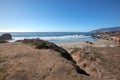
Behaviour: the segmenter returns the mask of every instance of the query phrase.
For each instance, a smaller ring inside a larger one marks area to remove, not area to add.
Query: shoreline
[[[96,39],[93,41],[89,41],[93,43],[94,44],[90,44],[85,41],[81,42],[74,42],[60,43],[54,43],[57,45],[64,48],[69,52],[71,52],[73,49],[78,48],[84,48],[88,46],[97,47],[115,47],[117,43],[116,43],[113,41],[111,41],[103,39]]]
[[[62,47],[68,51],[69,52],[70,52],[75,49],[78,48],[84,49],[85,48],[90,46],[91,47],[115,47],[119,44],[113,41],[102,39],[97,39],[99,38],[92,40],[93,41],[89,40],[82,41],[72,42],[58,42],[60,43],[52,42],[52,43],[56,44],[58,46]],[[7,41],[11,43],[13,41]],[[44,40],[50,42],[52,41]],[[14,40],[13,42],[15,42]],[[43,40],[43,39],[42,38],[42,40]]]

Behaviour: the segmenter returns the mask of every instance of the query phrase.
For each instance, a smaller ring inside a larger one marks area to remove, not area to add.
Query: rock
[[[101,73],[99,73],[99,67],[98,69],[99,65],[98,67],[97,61],[93,54],[92,54],[89,52],[85,52],[84,49],[78,49],[80,50],[73,51],[71,51],[76,53],[72,53],[73,55],[72,56],[73,58],[76,62],[79,67],[85,71],[91,76],[97,77],[100,78],[101,77]],[[94,69],[96,70],[93,70]]]
[[[87,41],[86,42],[86,43],[91,44],[93,44],[93,42]]]
[[[84,71],[80,70],[79,67],[75,66],[75,63],[74,63],[70,60],[67,59],[64,57],[60,55],[64,53],[62,51],[58,51],[54,50],[55,49],[50,47],[53,47],[51,46],[56,44],[53,44],[52,44],[48,46],[46,50],[45,48],[46,48],[43,44],[40,48],[44,48],[44,49],[35,49],[29,45],[24,44],[20,42],[15,42],[13,43],[1,44],[0,49],[0,60],[2,60],[1,64],[0,65],[0,80],[96,80],[92,78],[92,77],[81,74],[76,70],[78,70],[82,72],[80,73],[84,73]],[[30,39],[32,40],[22,40],[25,42],[31,42],[32,45],[34,43],[30,41],[37,41],[34,39]],[[43,41],[44,45],[46,41]],[[46,47],[48,43],[50,43],[49,41],[46,45]],[[65,52],[67,51],[62,50]],[[93,79],[88,79],[91,78]]]
[[[60,47],[59,47],[53,43],[51,42],[46,41],[38,39],[23,39],[25,40],[20,40],[16,42],[21,42],[32,45],[32,47],[33,45],[35,49],[52,49],[61,53],[63,53],[61,55],[66,58],[66,59],[71,60],[73,61],[71,56],[70,55],[64,48]]]
[[[104,56],[104,55],[96,51],[100,50],[99,49],[98,47],[98,49],[94,47],[93,48],[91,47],[86,47],[88,48],[80,49],[76,49],[71,52],[73,58],[76,62],[76,63],[79,67],[79,68],[83,70],[88,74],[91,76],[93,76],[93,77],[97,79],[95,80],[111,80],[109,79],[113,80],[117,80],[116,79],[113,74],[110,73],[108,69],[107,71],[106,67],[105,67],[102,65],[108,66],[108,67],[107,68],[108,68],[112,66],[109,66],[107,65],[111,65],[109,64],[105,65],[107,61],[105,60],[107,60]],[[111,49],[110,47],[109,49]],[[100,51],[102,51],[101,49]]]
[[[11,40],[12,38],[11,34],[9,33],[4,33],[6,34],[2,34],[0,37],[1,42],[2,41],[7,40]]]

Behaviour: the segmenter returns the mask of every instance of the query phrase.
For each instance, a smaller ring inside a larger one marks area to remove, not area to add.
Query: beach
[[[115,47],[116,45],[117,44],[113,41],[106,40],[104,39],[97,39],[93,41],[89,41],[93,43],[93,44],[86,43],[85,41],[83,42],[75,42],[61,43],[56,43],[57,45],[63,47],[64,48],[69,52],[71,52],[73,49],[78,48],[84,48],[88,46],[97,47]]]

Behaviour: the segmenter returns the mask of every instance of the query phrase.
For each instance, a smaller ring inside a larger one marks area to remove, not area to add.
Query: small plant
[[[8,70],[4,67],[2,68],[0,68],[0,73],[6,73],[7,71]]]

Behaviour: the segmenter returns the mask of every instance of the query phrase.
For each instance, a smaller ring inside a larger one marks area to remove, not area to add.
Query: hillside
[[[100,32],[115,32],[120,31],[120,26],[116,27],[105,28],[97,29],[90,32],[95,33],[99,31]]]
[[[90,77],[92,76],[88,76],[87,73],[86,73],[78,67],[77,67],[76,63],[75,63],[67,52],[67,51],[57,46],[53,43],[47,42],[48,41],[37,40],[31,40],[33,39],[29,40],[21,41],[24,43],[19,42],[9,43],[1,43],[0,46],[0,80],[81,80],[79,79],[86,80],[96,80],[93,78]],[[35,45],[35,42],[39,43],[39,48],[38,50],[38,45]],[[34,43],[34,47],[33,45]]]

